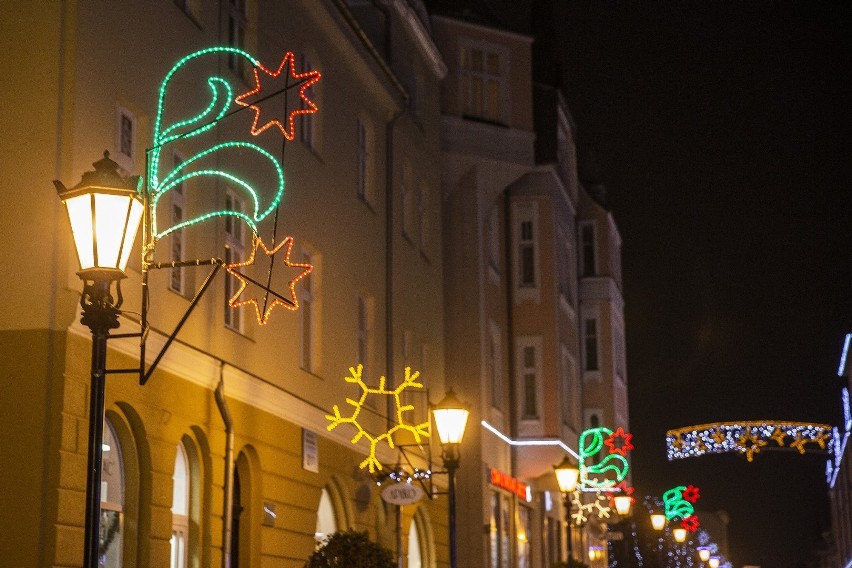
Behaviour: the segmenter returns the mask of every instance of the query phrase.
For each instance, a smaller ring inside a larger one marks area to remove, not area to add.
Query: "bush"
[[[337,532],[326,538],[320,548],[313,553],[305,564],[305,568],[395,568],[396,564],[390,551],[370,540],[366,532],[351,531]]]

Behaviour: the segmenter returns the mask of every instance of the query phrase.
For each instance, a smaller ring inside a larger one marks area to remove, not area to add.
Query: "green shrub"
[[[370,540],[367,532],[350,531],[337,532],[325,538],[323,544],[311,555],[306,563],[304,568],[395,568],[396,564],[390,551]]]

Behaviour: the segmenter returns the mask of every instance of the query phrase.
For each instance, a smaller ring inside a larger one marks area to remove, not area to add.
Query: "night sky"
[[[730,551],[734,565],[753,564],[768,568],[791,568],[809,556],[829,522],[824,456],[782,452],[760,454],[751,465],[736,455],[716,455],[670,463],[665,458],[665,433],[667,429],[718,421],[771,419],[839,423],[841,379],[836,376],[844,334],[852,331],[852,197],[852,115],[850,5],[817,2],[711,1],[558,2],[556,51],[564,57],[562,76],[567,100],[578,127],[585,175],[606,183],[611,208],[622,235],[631,427],[634,434],[633,471],[637,493],[658,495],[673,485],[693,483],[702,489],[701,509],[728,511]]]

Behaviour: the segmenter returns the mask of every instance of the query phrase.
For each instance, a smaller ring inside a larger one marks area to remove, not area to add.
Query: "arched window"
[[[407,568],[435,568],[434,539],[430,521],[427,512],[423,507],[419,507],[412,519],[409,530],[408,536],[407,559]]]
[[[407,568],[423,568],[422,556],[418,531],[416,522],[413,519],[410,528],[408,538],[408,561]]]
[[[101,480],[101,502],[99,544],[99,568],[119,568],[123,565],[122,558],[123,541],[122,534],[122,528],[125,489],[124,484],[124,470],[120,446],[113,427],[109,420],[105,420],[102,449]]]
[[[177,447],[173,477],[172,526],[172,535],[170,541],[171,550],[170,559],[170,568],[186,568],[188,556],[189,520],[190,483],[189,466],[187,456],[183,443],[179,443]]]
[[[323,487],[317,514],[317,519],[315,536],[318,546],[325,537],[337,531],[337,522],[333,504],[329,493],[327,489]]]

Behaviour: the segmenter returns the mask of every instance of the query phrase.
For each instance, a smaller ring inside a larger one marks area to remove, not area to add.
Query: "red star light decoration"
[[[290,262],[291,254],[294,241],[293,237],[288,237],[283,240],[270,251],[261,239],[256,237],[249,257],[246,261],[225,265],[226,271],[240,281],[240,286],[236,293],[229,299],[229,306],[235,308],[250,304],[254,306],[257,320],[260,325],[265,325],[268,321],[269,316],[274,307],[280,305],[291,310],[297,310],[299,305],[295,288],[298,281],[310,274],[314,268],[311,264]],[[284,266],[302,269],[296,277],[289,281],[289,287],[292,300],[275,296],[262,313],[260,305],[257,298],[239,299],[248,286],[250,278],[238,272],[237,268],[254,265],[259,247],[267,256],[271,257],[284,249]]]
[[[688,485],[682,493],[683,499],[691,503],[695,504],[700,497],[700,492],[699,488],[692,485]]]
[[[604,442],[610,449],[609,453],[612,454],[618,453],[626,458],[627,451],[635,449],[631,442],[632,434],[624,432],[623,428],[619,427],[616,431],[611,434]]]
[[[697,515],[691,515],[681,520],[681,526],[686,530],[690,532],[696,532],[700,525]]]
[[[274,125],[278,127],[286,139],[292,141],[295,136],[295,116],[303,114],[312,114],[318,112],[318,107],[306,96],[306,90],[321,79],[320,71],[312,70],[297,74],[295,66],[295,55],[288,51],[282,60],[277,70],[272,71],[261,65],[254,68],[255,88],[235,98],[234,102],[239,105],[250,108],[255,111],[255,118],[250,132],[256,136]],[[285,66],[289,66],[289,77],[300,83],[299,92],[299,97],[305,103],[305,108],[300,108],[290,111],[286,119],[286,125],[276,118],[272,118],[261,124],[260,115],[261,115],[260,100],[256,103],[245,102],[262,91],[259,70],[273,78],[278,78]]]

